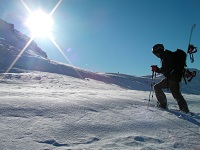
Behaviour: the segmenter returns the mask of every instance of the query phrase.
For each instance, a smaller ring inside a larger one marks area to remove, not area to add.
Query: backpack
[[[183,51],[184,50],[178,49],[174,52],[173,53],[174,59],[174,63],[175,67],[174,68],[178,70],[183,70],[185,66],[186,68],[187,64],[186,66],[186,60],[187,54]]]
[[[187,83],[187,82],[185,78],[189,78],[188,81],[189,83],[196,75],[196,71],[191,72],[191,71],[188,70],[190,69],[185,69],[186,66],[187,68],[186,61],[187,55],[183,50],[179,49],[177,49],[174,53],[173,51],[174,67],[174,71],[175,69],[177,73],[178,72],[181,77],[183,77],[183,78],[185,82],[186,85]]]
[[[173,53],[174,66],[174,70],[178,73],[179,76],[184,78],[185,83],[186,83],[185,76],[184,77],[185,71],[185,67],[187,67],[186,63],[186,59],[187,55],[186,52],[182,51],[184,50],[178,49],[174,52]]]

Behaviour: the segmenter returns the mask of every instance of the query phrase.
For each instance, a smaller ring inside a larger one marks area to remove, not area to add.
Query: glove
[[[157,65],[152,65],[151,67],[153,72],[158,72],[159,68],[158,69]]]

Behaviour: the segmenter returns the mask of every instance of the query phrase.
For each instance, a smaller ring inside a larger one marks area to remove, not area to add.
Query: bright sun
[[[51,36],[52,29],[53,25],[53,21],[51,17],[47,14],[41,10],[38,10],[38,11],[31,13],[31,14],[26,21],[26,26],[30,29],[32,36],[37,37],[42,37]]]

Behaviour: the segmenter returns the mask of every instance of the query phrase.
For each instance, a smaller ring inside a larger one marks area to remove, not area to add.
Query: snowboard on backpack
[[[191,71],[188,70],[190,69],[185,69],[186,66],[187,68],[186,60],[187,56],[186,52],[180,49],[178,49],[174,52],[173,53],[174,61],[175,65],[174,69],[182,76],[186,84],[187,84],[187,81],[190,82],[193,78],[194,77],[196,76],[196,71],[191,72]],[[186,78],[189,80],[186,81],[185,77]]]

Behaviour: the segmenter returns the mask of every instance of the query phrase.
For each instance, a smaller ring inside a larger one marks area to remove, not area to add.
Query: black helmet
[[[162,53],[164,51],[164,47],[163,44],[157,44],[153,46],[152,51],[153,54],[160,53]]]

